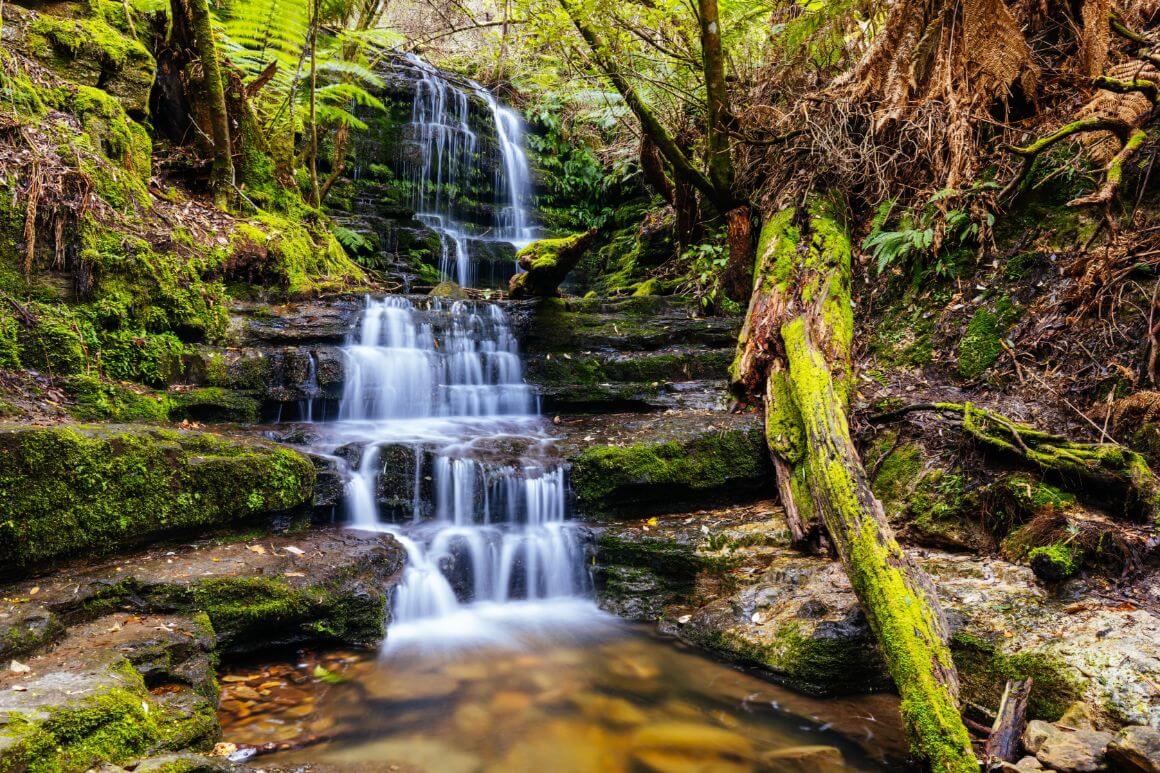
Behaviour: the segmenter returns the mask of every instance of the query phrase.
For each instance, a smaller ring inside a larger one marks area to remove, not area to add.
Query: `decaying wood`
[[[1026,713],[1033,681],[1029,678],[1025,680],[1009,680],[1006,684],[997,715],[984,749],[984,759],[988,765],[999,761],[1012,762],[1016,760],[1020,751],[1022,735],[1026,724]]]
[[[933,771],[975,772],[979,768],[958,707],[958,677],[947,645],[948,629],[931,579],[901,550],[851,439],[846,415],[851,387],[852,312],[850,302],[851,247],[845,229],[826,203],[816,199],[802,212],[784,211],[770,218],[763,230],[752,297],[731,374],[735,393],[765,400],[766,432],[787,513],[795,514],[802,535],[813,516],[821,519],[880,647],[902,699],[901,710],[915,752]]]

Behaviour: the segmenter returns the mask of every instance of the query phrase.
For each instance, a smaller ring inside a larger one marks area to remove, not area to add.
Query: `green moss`
[[[187,419],[202,421],[218,421],[242,423],[257,423],[260,406],[259,401],[252,396],[234,390],[217,387],[203,387],[180,392],[170,392],[172,404],[170,415],[174,420]]]
[[[650,383],[719,378],[724,374],[729,362],[729,353],[713,350],[697,350],[689,352],[671,353],[667,352],[637,353],[627,357],[612,357],[601,355],[582,355],[552,356],[530,362],[528,366],[529,376],[536,384],[573,387],[594,386],[616,382]]]
[[[111,667],[113,679],[106,679],[105,687],[94,690],[79,699],[48,707],[41,713],[9,714],[0,733],[10,739],[6,749],[0,736],[0,772],[50,773],[86,770],[101,762],[123,762],[147,751],[163,738],[155,716],[150,710],[150,697],[139,674],[122,658]]]
[[[81,374],[70,377],[63,383],[64,389],[74,401],[67,409],[74,418],[84,421],[147,422],[161,422],[169,419],[170,402],[162,395],[140,391],[121,384],[104,381],[94,376]]]
[[[1079,674],[1048,649],[1025,649],[1012,653],[1002,651],[994,641],[960,632],[953,635],[951,643],[955,664],[959,674],[963,699],[983,706],[998,706],[1007,680],[1034,679],[1028,710],[1028,718],[1056,722],[1072,703],[1082,699],[1084,684]]]
[[[697,435],[689,439],[655,444],[637,443],[625,446],[590,446],[573,460],[572,485],[581,503],[592,509],[606,510],[642,502],[675,502],[682,498],[733,495],[764,480],[767,473],[767,453],[760,430],[731,429]]]
[[[291,643],[314,642],[342,643],[353,646],[369,646],[381,640],[387,612],[387,595],[379,589],[368,593],[340,592],[338,581],[328,584],[292,586],[283,578],[208,578],[188,588],[174,588],[167,603],[206,612],[224,652],[245,652]]]
[[[1074,576],[1078,571],[1082,562],[1082,553],[1071,544],[1058,542],[1049,545],[1032,548],[1027,555],[1028,560],[1032,570],[1038,578],[1046,582],[1058,582]]]
[[[984,307],[977,309],[967,326],[959,345],[958,358],[958,370],[960,375],[969,379],[979,377],[996,361],[1003,350],[1002,340],[1019,315],[1019,311],[1008,297],[1004,296],[997,301],[994,310]]]
[[[329,230],[309,228],[306,217],[290,217],[270,211],[262,211],[253,222],[239,224],[232,238],[233,249],[258,247],[268,257],[262,261],[261,272],[291,294],[327,288],[339,289],[349,284],[365,282],[365,276],[361,269],[350,260],[341,245]],[[263,276],[248,277],[248,281],[262,281]]]
[[[240,521],[265,513],[284,511],[311,499],[315,470],[309,460],[289,450],[231,441],[212,435],[146,430],[129,431],[55,427],[49,428],[0,430],[0,558],[15,571],[79,553],[98,554],[168,531],[197,528]]]

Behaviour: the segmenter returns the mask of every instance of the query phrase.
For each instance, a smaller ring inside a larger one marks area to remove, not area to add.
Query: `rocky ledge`
[[[94,565],[70,567],[48,579],[30,580],[3,588],[0,604],[0,659],[11,665],[0,676],[0,770],[82,770],[99,761],[124,762],[146,754],[211,747],[220,734],[216,713],[218,693],[215,671],[219,655],[236,655],[274,648],[307,645],[378,646],[386,631],[389,593],[401,574],[405,554],[391,536],[322,527],[296,534],[259,534],[152,549]]]
[[[822,557],[805,556],[791,548],[780,508],[771,501],[614,524],[603,528],[597,538],[596,571],[603,606],[630,618],[658,621],[663,630],[737,660],[762,667],[776,679],[798,689],[821,695],[888,689],[889,680],[865,620],[839,564]],[[1160,637],[1160,619],[1154,599],[1111,597],[1097,583],[1075,580],[1052,591],[1037,583],[1030,569],[993,558],[915,549],[914,556],[934,578],[954,631],[953,651],[967,702],[994,707],[1008,678],[1034,678],[1029,716],[1054,722],[1075,702],[1082,702],[1100,727],[1160,724],[1160,662],[1153,643]]]
[[[45,569],[51,562],[76,555],[98,555],[182,531],[260,522],[260,518],[287,512],[311,500],[315,475],[313,464],[300,453],[257,441],[233,439],[214,434],[131,425],[60,425],[48,427],[0,426],[0,576]]]
[[[583,517],[615,515],[645,511],[665,512],[715,501],[737,502],[755,498],[773,484],[760,418],[753,414],[729,414],[724,412],[687,410],[648,414],[606,414],[560,419],[564,435],[556,445],[572,465],[572,485]]]

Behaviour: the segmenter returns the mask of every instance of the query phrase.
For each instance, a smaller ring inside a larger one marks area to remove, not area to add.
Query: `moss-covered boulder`
[[[631,422],[618,423],[621,441],[587,446],[570,458],[572,465],[572,485],[582,509],[589,513],[624,511],[642,507],[661,510],[682,504],[751,498],[769,485],[771,480],[770,463],[760,422],[754,417],[705,414],[693,414],[680,417],[651,420],[638,433],[631,432]]]
[[[917,442],[899,442],[896,432],[887,432],[866,452],[867,468],[874,470],[873,491],[883,505],[890,521],[904,539],[918,544],[946,549],[986,551],[994,548],[994,540],[979,517],[977,504],[967,493],[967,479],[962,469],[944,467]]]
[[[44,13],[7,3],[3,9],[4,44],[48,67],[65,79],[79,85],[100,88],[117,99],[128,113],[143,118],[148,112],[150,90],[154,80],[155,62],[148,50],[141,42],[98,17],[72,18]]]
[[[306,456],[259,442],[231,440],[217,435],[128,426],[104,427],[73,425],[40,428],[0,427],[0,563],[9,574],[42,567],[47,562],[79,554],[96,555],[172,532],[194,530],[250,521],[271,513],[284,512],[311,500],[315,469]]]
[[[593,244],[598,233],[595,228],[585,232],[557,238],[542,239],[522,249],[517,255],[517,262],[522,271],[511,278],[509,292],[512,298],[551,297],[557,294],[559,285],[584,255],[589,246]]]
[[[0,677],[0,771],[82,771],[104,762],[124,762],[147,753],[192,745],[208,749],[219,733],[212,700],[191,693],[188,707],[176,708],[163,696],[152,696],[143,677],[125,657],[113,649],[91,648],[84,652],[72,652],[38,661],[29,679],[13,672]]]
[[[240,654],[274,648],[327,645],[374,647],[381,643],[386,629],[389,596],[404,567],[404,550],[390,535],[321,527],[292,535],[251,534],[249,540],[218,539],[177,546],[167,545],[110,559],[53,576],[31,579],[5,587],[0,599],[0,637],[16,639],[28,628],[8,624],[26,607],[33,604],[52,628],[41,625],[35,630],[42,642],[59,635],[61,622],[76,625],[112,614],[178,614],[193,619],[204,618],[216,634],[218,652]],[[171,670],[165,659],[148,657],[160,671]],[[104,635],[96,625],[93,635]]]
[[[220,387],[204,387],[177,391],[172,389],[168,395],[171,402],[169,417],[175,420],[188,420],[215,422],[255,423],[259,418],[260,403],[252,394]]]

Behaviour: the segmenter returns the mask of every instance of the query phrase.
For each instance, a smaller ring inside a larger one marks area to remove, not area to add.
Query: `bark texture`
[[[217,205],[225,207],[233,196],[235,180],[229,122],[225,92],[207,0],[172,0],[173,36],[180,37],[183,31],[196,51],[201,64],[203,77],[205,109],[209,116],[213,153],[210,185]]]
[[[958,709],[958,679],[947,645],[948,629],[930,578],[909,559],[896,540],[852,442],[846,417],[852,387],[851,356],[853,321],[850,299],[851,251],[849,239],[833,205],[816,198],[801,212],[787,209],[771,218],[763,230],[749,311],[732,371],[734,389],[747,396],[762,395],[767,409],[767,435],[787,510],[796,514],[801,529],[815,517],[823,522],[880,646],[902,700],[901,709],[914,752],[934,771],[978,771],[978,765]]]

